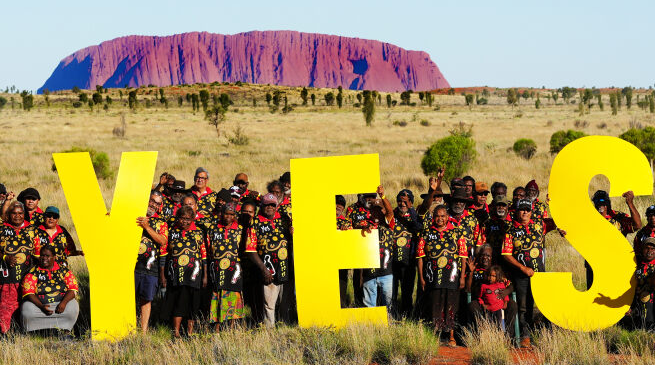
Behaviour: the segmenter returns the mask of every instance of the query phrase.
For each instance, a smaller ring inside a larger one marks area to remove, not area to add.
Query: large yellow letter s
[[[605,328],[614,325],[624,316],[632,301],[635,290],[633,274],[635,270],[634,253],[626,238],[597,212],[590,200],[588,190],[590,181],[595,175],[604,174],[611,183],[609,195],[615,197],[630,189],[637,195],[652,195],[653,176],[647,159],[635,146],[618,138],[603,136],[591,136],[576,140],[568,145],[557,155],[552,166],[549,185],[550,205],[551,212],[558,226],[567,232],[567,239],[590,264],[594,272],[594,280],[590,290],[581,293],[572,286],[572,273],[535,273],[531,280],[534,299],[541,312],[554,323],[562,327],[574,330],[592,330]]]

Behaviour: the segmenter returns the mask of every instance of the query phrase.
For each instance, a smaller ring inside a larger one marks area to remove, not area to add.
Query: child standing
[[[503,319],[503,309],[507,309],[507,303],[509,299],[507,295],[502,295],[506,288],[506,284],[504,278],[504,274],[500,266],[496,265],[490,267],[486,274],[486,282],[481,285],[478,300],[479,304],[487,311],[489,311],[494,319],[498,321],[498,323],[504,324]]]

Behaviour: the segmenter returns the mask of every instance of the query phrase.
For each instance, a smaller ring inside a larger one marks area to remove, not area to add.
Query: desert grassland
[[[161,172],[166,171],[191,184],[195,168],[201,165],[210,171],[209,187],[229,187],[236,172],[248,172],[252,189],[264,192],[266,183],[289,169],[289,159],[371,153],[380,155],[380,179],[391,199],[402,188],[411,188],[420,204],[419,194],[427,190],[427,178],[420,169],[420,160],[426,148],[461,123],[472,127],[479,157],[467,173],[484,182],[504,181],[512,189],[535,178],[541,189],[541,200],[547,196],[549,171],[554,157],[549,152],[549,138],[557,130],[578,129],[588,134],[617,135],[637,124],[654,125],[655,117],[633,105],[630,111],[624,106],[617,116],[612,116],[607,101],[605,112],[592,107],[590,114],[579,116],[575,105],[556,105],[542,97],[543,107],[536,111],[533,100],[522,100],[518,107],[509,107],[502,96],[492,95],[489,99],[490,105],[466,107],[463,96],[436,95],[434,104],[441,106],[438,111],[420,103],[415,93],[411,99],[420,105],[386,108],[384,92],[372,127],[365,126],[361,110],[347,102],[342,109],[324,106],[322,95],[329,90],[309,90],[317,95],[317,106],[297,106],[288,114],[270,113],[262,95],[275,87],[249,85],[231,96],[235,103],[227,114],[227,121],[220,125],[221,137],[204,119],[202,111],[194,114],[186,101],[181,109],[173,97],[181,88],[166,88],[169,109],[156,102],[146,109],[143,99],[155,97],[139,95],[140,107],[133,113],[120,100],[116,90],[108,90],[114,102],[108,110],[70,107],[70,102],[78,99],[69,93],[50,95],[52,106],[45,107],[42,96],[35,96],[36,107],[29,113],[7,105],[0,113],[0,181],[17,193],[30,185],[38,188],[42,196],[41,206],[55,205],[63,209],[61,222],[77,238],[57,175],[51,170],[52,154],[75,146],[91,148],[108,154],[115,177],[98,181],[109,210],[121,151],[159,151],[155,182]],[[19,336],[0,341],[2,363],[44,362],[36,354],[49,350],[73,363],[84,357],[90,362],[125,363],[166,363],[186,359],[206,364],[221,358],[236,360],[219,362],[251,363],[332,363],[332,350],[339,356],[333,362],[424,363],[427,359],[413,355],[419,351],[434,354],[436,339],[414,323],[402,321],[387,331],[356,327],[337,333],[287,328],[271,331],[241,329],[214,337],[207,334],[171,347],[166,331],[160,328],[155,336],[134,336],[117,343],[63,345],[59,343]],[[589,349],[586,358],[593,359],[610,351],[628,354],[621,359],[652,359],[653,337],[647,334],[629,333],[613,328],[614,340],[601,344],[593,334],[576,334],[582,341],[599,342],[605,350]],[[548,271],[573,271],[574,286],[584,288],[583,260],[565,239],[551,233],[548,238]],[[562,358],[552,359],[552,363],[580,363],[574,358],[564,361],[571,346],[557,339],[570,337],[571,332],[555,329],[542,331],[537,338],[537,350],[544,355],[562,353]],[[528,162],[509,150],[517,138],[532,138],[538,145],[538,153]],[[238,125],[251,140],[247,146],[235,146],[226,140]],[[70,264],[82,282],[89,279],[83,258],[73,257]],[[125,115],[127,125],[126,138],[113,137],[112,129],[120,124],[121,113]],[[590,195],[598,188],[609,188],[605,177],[595,177],[590,184]],[[300,104],[299,88],[281,88],[287,92],[290,104]],[[641,214],[653,201],[653,197],[637,197],[636,203]],[[613,209],[628,211],[622,198],[614,198]],[[483,332],[469,335],[472,343],[492,336]],[[496,351],[490,351],[480,359],[494,360]],[[356,102],[355,92],[343,90],[345,95]],[[366,349],[347,350],[363,341]],[[472,352],[486,353],[482,348],[472,346]],[[407,121],[407,126],[393,125],[397,121]],[[249,355],[234,359],[241,350]],[[501,341],[499,347],[509,351],[508,345]],[[257,107],[252,106],[251,97],[257,97]],[[382,350],[392,355],[376,357]],[[428,120],[429,126],[420,125],[421,120]],[[385,336],[392,336],[387,345]]]

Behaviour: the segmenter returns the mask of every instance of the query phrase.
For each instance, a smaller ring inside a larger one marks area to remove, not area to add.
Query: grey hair
[[[23,211],[24,215],[26,212],[25,206],[22,202],[18,201],[14,201],[10,203],[5,214],[5,217],[3,217],[5,221],[8,221],[9,215],[15,208],[16,207],[20,207]]]
[[[203,167],[198,167],[195,172],[195,173],[194,177],[198,176],[199,173],[203,172],[207,174],[207,178],[209,178],[209,175],[208,170]]]

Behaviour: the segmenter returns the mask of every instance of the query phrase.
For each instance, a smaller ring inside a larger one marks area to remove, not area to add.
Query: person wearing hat
[[[543,202],[538,199],[539,193],[539,188],[535,180],[531,180],[525,187],[525,198],[531,201],[533,205],[532,214],[532,219],[545,219],[549,218],[548,209],[547,203]]]
[[[8,204],[7,217],[0,230],[0,254],[2,258],[0,262],[0,332],[4,334],[10,329],[12,318],[19,307],[19,287],[22,280],[25,275],[33,265],[40,252],[40,240],[36,231],[36,227],[25,220],[25,209],[22,202],[15,201]]]
[[[48,206],[44,212],[44,224],[39,226],[37,231],[42,247],[48,245],[53,247],[56,262],[63,268],[68,268],[68,262],[67,260],[69,256],[76,256],[83,255],[82,251],[77,250],[75,243],[72,237],[66,229],[58,224],[60,216],[60,213],[58,208],[54,206]]]
[[[454,335],[455,317],[458,311],[460,291],[465,285],[466,267],[463,263],[468,256],[466,242],[463,231],[459,229],[451,222],[447,208],[443,205],[438,205],[433,212],[433,220],[428,228],[421,232],[416,252],[419,284],[424,293],[423,298],[427,317],[431,319],[435,332],[449,332],[449,346],[454,347],[456,343]],[[459,189],[461,196],[466,196],[465,190]]]
[[[183,198],[187,191],[185,187],[185,181],[179,180],[175,180],[171,186],[167,189],[169,192],[170,196],[164,196],[163,204],[160,216],[167,220],[176,216],[176,212],[181,206],[182,197]]]
[[[649,237],[655,237],[655,205],[651,205],[645,210],[646,220],[647,224],[637,231],[633,241],[633,246],[635,254],[637,258],[637,262],[639,263],[644,260],[641,257],[641,252],[644,240]]]
[[[337,229],[343,231],[352,229],[352,226],[350,222],[343,214],[346,207],[346,201],[344,195],[336,195],[336,211]],[[347,293],[348,278],[350,269],[340,269],[339,272],[340,300],[341,308],[347,308],[350,303]]]
[[[611,204],[609,194],[603,190],[597,190],[592,197],[592,201],[598,212],[614,226],[625,236],[638,230],[642,227],[641,217],[634,204],[634,194],[631,190],[622,194],[630,211],[630,216],[622,212],[613,210]],[[585,259],[585,264],[587,287],[588,290],[593,282],[593,270]],[[634,251],[639,257],[640,251],[638,249]]]
[[[551,220],[532,219],[533,200],[522,199],[517,202],[515,218],[505,235],[501,253],[507,264],[517,295],[517,300],[519,311],[519,321],[522,339],[520,345],[525,348],[530,347],[530,332],[533,322],[534,301],[532,295],[530,278],[537,272],[545,272],[545,260],[544,251],[546,233],[556,229]]]
[[[422,224],[416,210],[413,206],[414,200],[414,195],[412,191],[408,189],[403,189],[397,194],[396,198],[397,206],[394,210],[395,225],[393,231],[395,243],[394,247],[393,276],[393,283],[392,300],[400,304],[397,311],[401,318],[408,318],[412,315],[413,309],[413,298],[416,276],[416,264],[415,251],[418,240],[418,234],[422,228]],[[399,287],[401,296],[400,301],[398,297]]]
[[[505,261],[501,259],[501,252],[506,233],[511,224],[511,220],[509,217],[508,210],[510,203],[505,196],[499,195],[494,197],[490,207],[489,219],[480,225],[480,233],[477,242],[477,246],[481,246],[488,243],[492,249],[491,264],[505,265]]]
[[[34,188],[31,187],[24,190],[18,195],[17,200],[24,204],[25,210],[25,220],[29,221],[33,226],[38,227],[44,223],[43,211],[41,209],[38,205],[41,198],[39,192]]]
[[[655,330],[655,314],[653,314],[655,298],[655,237],[647,237],[642,241],[640,256],[643,261],[638,263],[635,273],[635,277],[637,281],[637,287],[631,308],[630,315],[634,327],[650,331]]]
[[[473,252],[479,233],[480,227],[476,218],[470,211],[466,209],[472,202],[467,195],[466,190],[462,188],[458,188],[447,198],[448,205],[449,221],[456,227],[460,228],[463,232],[463,236],[466,242],[468,255],[473,256]]]
[[[270,328],[275,326],[277,304],[282,298],[284,290],[294,290],[286,285],[290,279],[291,236],[290,229],[290,221],[278,211],[279,200],[276,195],[269,193],[260,198],[261,207],[258,215],[253,220],[252,224],[247,233],[246,253],[261,273],[260,282],[263,292],[263,320],[265,325]],[[281,308],[280,312],[289,311],[289,308]]]
[[[168,241],[168,223],[158,215],[162,208],[164,198],[159,191],[153,190],[151,192],[145,217],[138,217],[136,221],[137,225],[142,229],[142,234],[134,272],[135,288],[135,293],[139,301],[141,331],[147,333],[151,310],[151,304],[154,299],[158,286],[158,281],[165,282],[164,273],[164,257],[161,253],[165,252]]]
[[[208,171],[202,167],[198,167],[195,172],[194,177],[194,184],[191,188],[191,192],[198,198],[198,211],[203,215],[207,216],[211,215],[215,207],[217,199],[217,193],[212,190],[207,184],[209,178]]]
[[[260,194],[256,191],[248,190],[249,183],[249,179],[247,174],[243,173],[238,173],[235,177],[233,181],[233,185],[239,186],[241,190],[241,200],[250,199],[259,200]]]
[[[490,192],[488,187],[486,183],[482,182],[475,182],[475,188],[473,192],[473,203],[469,207],[469,209],[474,215],[478,221],[479,224],[481,224],[489,218],[489,208],[487,204],[487,198]]]

